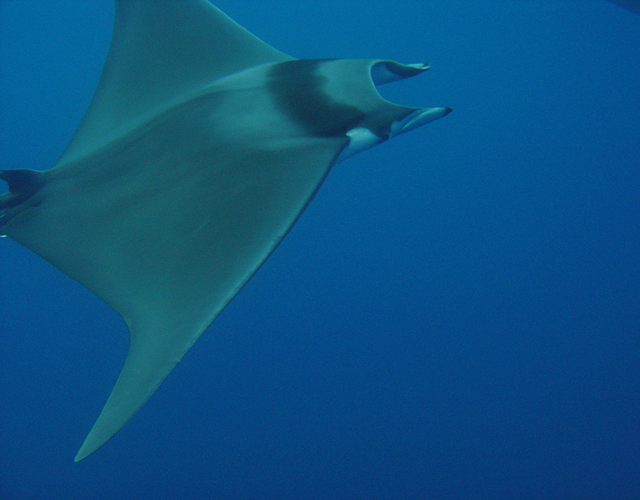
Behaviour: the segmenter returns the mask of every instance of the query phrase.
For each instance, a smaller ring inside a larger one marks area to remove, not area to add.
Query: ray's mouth
[[[371,74],[371,78],[377,91],[378,86],[412,77],[420,74],[426,71],[432,66],[428,63],[403,64],[393,61],[385,60],[376,62],[370,69]],[[440,107],[426,108],[406,107],[402,106],[408,111],[402,118],[393,122],[385,139],[393,137],[421,126],[443,117],[454,111],[452,107]]]
[[[370,70],[371,79],[375,87],[416,76],[430,69],[431,65],[427,63],[402,64],[394,61],[384,60],[374,63]],[[450,107],[439,107],[437,108],[414,108],[412,109],[431,110],[444,110],[443,117],[454,109]]]
[[[377,86],[412,77],[422,73],[431,67],[428,63],[402,64],[392,61],[383,60],[374,62],[369,68],[371,81],[378,98],[382,101],[377,103],[377,109],[362,118],[358,117],[357,124],[349,127],[345,134],[348,138],[348,142],[336,160],[336,164],[356,154],[404,133],[443,117],[447,115],[452,111],[452,107],[417,108],[395,104],[385,99],[379,92]]]

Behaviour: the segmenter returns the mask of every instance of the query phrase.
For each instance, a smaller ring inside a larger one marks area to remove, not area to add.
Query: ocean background
[[[257,499],[601,499],[640,499],[640,16],[601,0],[296,1],[218,0],[217,6],[264,41],[297,58],[387,58],[405,62],[429,61],[433,68],[424,75],[380,88],[385,98],[404,105],[453,106],[453,114],[337,165],[304,215],[274,254],[206,332],[131,422],[99,451],[76,465],[72,459],[106,400],[127,352],[127,331],[120,317],[90,292],[9,238],[0,240],[0,500]],[[0,168],[50,168],[64,149],[90,101],[109,46],[114,8],[108,0],[1,0],[0,5]]]

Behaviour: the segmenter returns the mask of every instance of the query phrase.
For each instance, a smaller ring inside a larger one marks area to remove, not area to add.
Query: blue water
[[[0,496],[1,500],[96,499],[640,499],[640,16],[603,1],[304,1],[219,0],[216,5],[268,43],[296,57],[382,57],[406,62],[431,61],[428,74],[382,88],[384,97],[406,105],[453,105],[453,114],[338,165],[289,236],[127,426],[94,455],[75,465],[72,459],[107,398],[127,350],[127,333],[122,319],[88,291],[8,238],[0,241]],[[111,2],[3,0],[0,4],[0,168],[49,168],[63,151],[91,98],[111,39]]]

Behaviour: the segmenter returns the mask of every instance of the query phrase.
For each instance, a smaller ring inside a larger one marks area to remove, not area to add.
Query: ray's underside
[[[113,40],[94,98],[64,154],[50,170],[1,170],[0,178],[8,184],[8,191],[0,196],[0,233],[15,239],[97,294],[124,317],[130,332],[129,352],[111,395],[77,455],[78,462],[108,441],[139,409],[218,314],[252,276],[294,224],[334,164],[376,144],[448,114],[451,108],[413,108],[391,104],[379,96],[375,86],[413,76],[429,69],[427,64],[406,65],[384,60],[297,60],[263,43],[205,0],[116,0]]]

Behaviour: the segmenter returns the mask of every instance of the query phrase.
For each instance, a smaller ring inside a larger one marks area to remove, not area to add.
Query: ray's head
[[[341,161],[396,136],[431,122],[448,114],[453,110],[449,107],[419,108],[397,105],[386,100],[377,92],[377,86],[418,75],[429,69],[428,63],[405,64],[384,60],[370,60],[329,59],[325,60],[295,60],[273,65],[270,71],[269,82],[270,91],[280,109],[303,128],[308,134],[321,137],[344,137],[348,140],[337,161]]]

